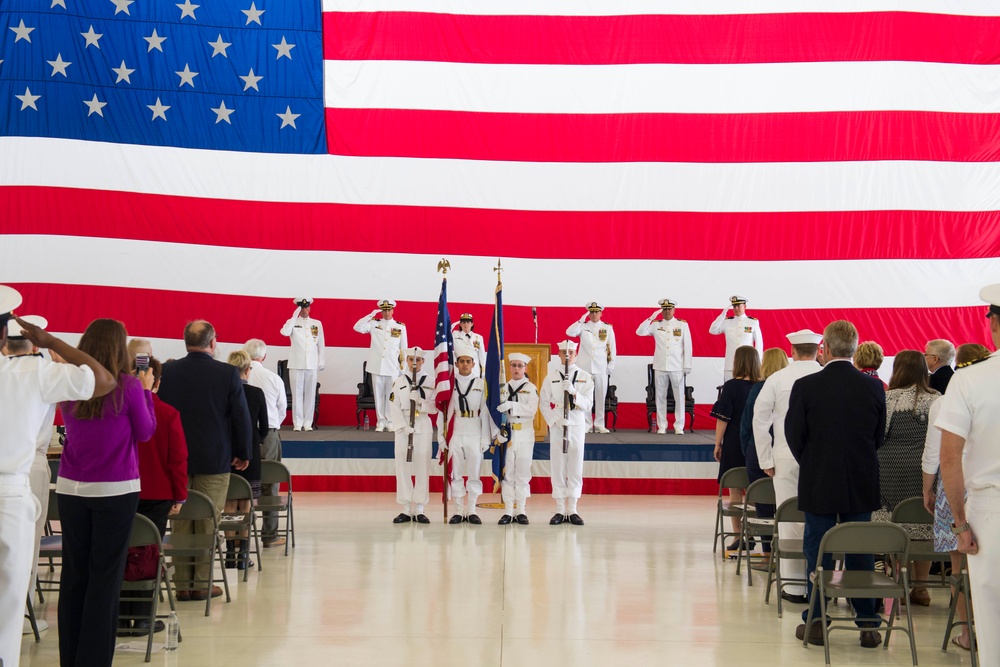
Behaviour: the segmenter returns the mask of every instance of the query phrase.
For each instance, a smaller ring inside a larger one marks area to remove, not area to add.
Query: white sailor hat
[[[808,329],[804,329],[797,331],[785,335],[792,345],[806,344],[819,344],[822,340],[822,335],[814,332]]]
[[[585,307],[589,311],[594,312],[598,312],[603,311],[604,307],[600,302],[592,301],[587,303]]]
[[[297,297],[294,299],[294,303],[299,306],[302,307],[310,306],[314,299],[310,297]]]
[[[454,346],[454,353],[456,361],[461,357],[467,357],[475,361],[477,355],[473,347],[463,343],[459,343]]]
[[[990,313],[1000,315],[1000,284],[994,284],[983,287],[979,294],[980,298],[991,305]],[[2,312],[2,307],[0,307],[0,312]]]
[[[576,352],[578,345],[575,341],[565,340],[557,344],[557,349],[561,352],[565,351],[570,352]]]
[[[735,295],[730,297],[730,301],[733,306],[747,303],[746,297]]]
[[[395,308],[396,304],[395,300],[389,299],[383,299],[377,302],[378,308],[383,310],[388,309]]]
[[[12,317],[7,324],[7,337],[11,340],[24,340],[24,336],[22,336],[22,327]],[[46,329],[48,325],[48,321],[43,317],[36,315],[24,315],[21,319],[42,329]]]
[[[523,363],[526,365],[531,361],[531,357],[527,355],[520,353],[510,353],[508,356],[509,361],[512,362],[518,361]]]
[[[474,321],[473,317],[471,313],[465,312],[467,313],[462,313],[459,319],[459,321],[467,321],[472,322]]]
[[[662,308],[675,308],[676,304],[668,298],[664,298],[658,301],[658,305]]]
[[[404,354],[407,357],[413,356],[414,357],[424,359],[426,358],[426,351],[419,347],[410,347],[405,349]]]
[[[0,285],[0,315],[5,315],[12,312],[21,305],[23,300],[21,294],[13,288],[5,285]]]

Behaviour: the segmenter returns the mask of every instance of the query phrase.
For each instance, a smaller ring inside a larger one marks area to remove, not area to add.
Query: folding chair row
[[[289,543],[294,548],[295,544],[293,497],[291,475],[289,469],[281,462],[269,460],[261,460],[261,485],[268,484],[276,485],[285,484],[287,488],[287,493],[270,496],[261,496],[256,502],[256,506],[265,516],[270,515],[276,518],[279,522],[279,532],[284,532],[285,544],[285,555],[288,555]],[[284,524],[283,530],[280,528],[282,520]]]
[[[723,497],[725,491],[732,488],[744,490],[749,486],[749,481],[746,467],[737,467],[727,471],[721,476],[717,507],[715,526],[715,534],[713,540],[713,553],[717,552],[718,545],[721,541],[723,548],[723,558],[725,558],[725,541],[727,537],[741,538],[741,531],[727,531],[725,527],[725,518],[730,517],[737,517],[742,519],[744,515],[744,503],[733,504]],[[755,517],[755,512],[751,511]]]

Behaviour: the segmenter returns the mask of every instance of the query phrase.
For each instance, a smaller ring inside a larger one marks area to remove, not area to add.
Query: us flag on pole
[[[451,331],[451,322],[447,307],[447,281],[445,277],[442,282],[441,292],[438,304],[438,314],[435,332],[434,363],[435,377],[435,396],[436,406],[441,416],[439,426],[441,462],[448,461],[447,479],[451,480],[452,476],[450,461],[445,456],[443,448],[449,442],[452,429],[452,421],[447,417],[454,381],[454,346]],[[446,485],[442,492],[447,497],[448,489]]]

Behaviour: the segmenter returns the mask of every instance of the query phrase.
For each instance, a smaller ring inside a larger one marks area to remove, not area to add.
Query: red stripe
[[[132,336],[180,338],[185,324],[193,319],[206,318],[215,325],[221,342],[241,342],[256,336],[273,345],[288,345],[277,331],[289,315],[289,299],[178,292],[117,287],[11,283],[24,295],[24,308],[46,315],[52,331],[81,332],[96,317],[109,317],[122,320]],[[835,319],[849,319],[858,327],[862,340],[876,339],[890,356],[902,349],[922,349],[928,339],[945,337],[958,343],[970,342],[989,343],[982,306],[926,309],[894,308],[754,310],[751,302],[750,314],[759,317],[766,346],[788,348],[783,333],[809,328],[818,331]],[[356,321],[373,309],[373,301],[319,299],[312,314],[323,322],[328,347],[367,347],[368,337],[352,331]],[[618,354],[630,356],[653,355],[653,338],[634,335],[637,327],[656,308],[617,308],[610,303],[604,319],[615,326]],[[409,343],[430,350],[436,324],[437,302],[399,302],[395,316],[407,325]],[[693,333],[694,352],[697,357],[720,357],[724,355],[724,336],[708,335],[708,327],[721,310],[689,309],[680,304],[677,316],[686,319]],[[539,341],[554,343],[565,338],[565,329],[582,315],[583,307],[538,307]],[[526,342],[535,340],[530,306],[504,306],[505,341]],[[486,330],[492,314],[492,304],[449,303],[453,313],[471,312],[481,330]]]
[[[900,12],[752,14],[744,15],[608,16],[483,16],[398,12],[349,13],[324,13],[324,58],[332,60],[400,60],[481,63],[597,65],[645,63],[710,64],[857,61],[913,61],[982,64],[1000,63],[996,37],[1000,32],[1000,18]]]
[[[712,213],[680,212],[572,212],[520,211],[437,207],[251,202],[50,187],[0,186],[0,218],[7,234],[51,234],[289,250],[466,255],[470,250],[467,238],[470,220],[476,220],[477,247],[503,247],[506,256],[551,259],[563,258],[740,261],[859,259],[950,259],[994,257],[1000,244],[1000,212],[880,211]],[[575,233],[556,243],[509,244],[510,238],[535,238],[540,230],[573,229]]]
[[[590,495],[717,495],[718,485],[715,479],[642,479],[620,478],[584,478],[584,492]],[[395,491],[395,478],[390,476],[308,475],[293,475],[294,492],[376,492],[389,493]],[[531,479],[532,494],[551,494],[551,483],[549,478],[542,477]],[[430,480],[430,492],[441,493],[442,481],[440,476],[432,473]],[[484,488],[490,488],[491,478],[483,478]],[[386,511],[393,507],[390,500],[386,498]],[[436,522],[436,516],[428,509],[427,514]]]
[[[898,111],[746,114],[571,114],[487,113],[431,110],[349,109],[327,108],[328,152],[352,156],[380,156],[540,162],[680,162],[715,163],[907,160],[996,161],[1000,158],[1000,114],[974,114]]]

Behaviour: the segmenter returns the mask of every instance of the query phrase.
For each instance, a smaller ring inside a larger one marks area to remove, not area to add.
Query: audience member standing
[[[987,631],[977,633],[981,663],[985,667],[1000,666],[1000,636],[995,632],[1000,626],[1000,581],[996,577],[996,564],[1000,559],[1000,437],[1000,390],[1000,353],[994,352],[989,358],[963,369],[953,377],[941,402],[941,412],[934,424],[942,431],[941,454],[941,472],[944,488],[954,516],[953,531],[958,535],[958,551],[967,554],[977,626]],[[993,347],[1000,347],[1000,283],[982,288],[979,296],[990,305],[987,315]],[[963,497],[967,489],[968,501]]]
[[[281,329],[281,335],[289,337],[291,347],[288,365],[292,397],[293,431],[312,431],[315,418],[315,405],[317,378],[317,373],[325,369],[325,343],[322,322],[310,317],[312,298],[296,298],[297,310]]]
[[[97,319],[88,326],[80,339],[79,348],[94,357],[118,379],[118,387],[107,396],[60,404],[67,433],[55,488],[62,528],[63,557],[58,606],[60,664],[66,666],[112,664],[119,608],[118,599],[123,579],[129,539],[139,500],[140,483],[137,443],[152,438],[156,425],[152,394],[153,374],[147,370],[131,376],[125,327],[117,320]]]
[[[842,320],[829,324],[824,331],[826,364],[822,371],[798,379],[792,387],[785,422],[785,433],[789,449],[799,464],[798,498],[800,510],[806,514],[803,547],[807,561],[807,577],[815,571],[821,539],[837,522],[870,521],[872,511],[879,507],[878,450],[882,443],[885,429],[885,393],[880,382],[857,371],[851,362],[858,343],[858,330],[849,322]],[[876,648],[881,642],[875,599],[852,598],[851,602],[858,618],[857,625],[863,629],[859,642],[863,648]],[[808,631],[803,623],[796,629],[796,637],[801,640],[807,633],[810,644],[823,644],[822,619],[818,599],[813,609],[815,621]],[[874,556],[852,554],[845,557],[847,570],[874,571]],[[825,569],[832,570],[832,560],[827,556],[822,563]],[[802,617],[804,622],[809,612],[805,610]]]
[[[188,447],[188,487],[206,494],[214,503],[217,519],[223,509],[228,490],[230,469],[246,469],[251,455],[251,425],[242,383],[237,369],[213,358],[217,345],[215,329],[208,321],[198,320],[185,326],[184,341],[188,353],[186,357],[164,364],[159,398],[179,411]],[[192,581],[207,582],[211,580],[211,569],[207,564],[192,568],[190,563],[177,563],[175,571],[179,600],[205,600],[204,590],[193,590]],[[210,534],[213,530],[212,521],[204,520],[199,522],[177,521],[172,529],[180,534]],[[222,595],[221,587],[211,586],[211,596]]]
[[[0,456],[0,602],[0,657],[6,665],[15,667],[19,664],[23,615],[32,564],[39,552],[32,548],[35,520],[39,509],[30,489],[29,474],[35,454],[37,437],[46,418],[51,404],[67,400],[84,400],[110,393],[117,385],[115,377],[91,356],[54,337],[39,327],[18,319],[14,329],[38,348],[49,349],[67,363],[56,363],[41,357],[27,356],[15,359],[0,356]],[[21,304],[21,295],[12,288],[0,284],[0,347],[5,346],[11,312]]]
[[[793,385],[800,378],[819,372],[823,368],[815,361],[822,336],[809,330],[801,330],[785,336],[791,344],[792,362],[787,368],[776,372],[766,380],[758,395],[754,406],[753,423],[754,440],[759,464],[764,473],[774,477],[775,500],[778,506],[798,494],[799,467],[787,443],[785,433],[785,419],[788,409],[789,396]],[[805,569],[802,561],[792,560],[781,566],[789,579],[805,579]],[[786,586],[782,594],[785,600],[795,603],[806,603],[805,586]],[[799,524],[783,524],[782,537],[794,539],[801,538],[803,527]]]
[[[854,354],[853,361],[854,366],[864,374],[877,378],[882,382],[884,388],[888,390],[888,385],[881,379],[878,372],[884,360],[884,352],[882,347],[877,343],[873,341],[867,341],[860,344]]]
[[[280,376],[263,366],[267,351],[265,341],[258,339],[250,339],[243,348],[251,356],[251,364],[248,381],[249,384],[262,390],[264,394],[268,417],[268,432],[261,442],[261,459],[280,462],[282,458],[282,443],[279,432],[287,410],[287,400],[284,384]],[[285,545],[285,538],[277,536],[277,513],[273,511],[264,511],[260,537],[265,548]],[[280,484],[261,484],[261,495],[278,497]]]
[[[956,349],[953,343],[944,339],[935,339],[927,342],[923,355],[930,373],[929,386],[943,395],[954,373],[951,365],[955,358]]]

